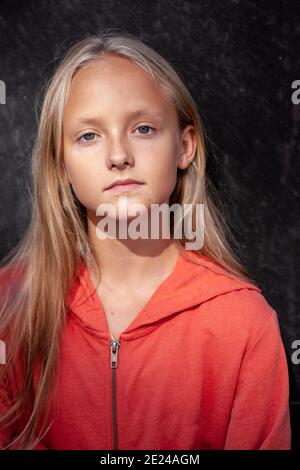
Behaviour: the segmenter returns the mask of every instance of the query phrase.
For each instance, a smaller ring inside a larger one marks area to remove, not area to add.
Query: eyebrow
[[[127,116],[132,119],[144,116],[152,116],[165,117],[165,113],[159,110],[140,109],[135,111],[127,113],[126,117]],[[73,120],[70,125],[70,129],[72,130],[78,126],[84,124],[96,124],[101,122],[103,120],[99,117],[87,117],[83,116]]]

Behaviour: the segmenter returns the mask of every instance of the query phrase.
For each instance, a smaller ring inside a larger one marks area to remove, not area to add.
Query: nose
[[[134,163],[134,159],[129,147],[128,143],[126,143],[125,139],[120,137],[115,137],[110,139],[107,156],[107,165],[109,169],[116,167],[121,169],[127,166],[132,166]]]

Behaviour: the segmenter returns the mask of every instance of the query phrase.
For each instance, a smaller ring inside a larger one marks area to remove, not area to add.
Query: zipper
[[[118,449],[118,437],[117,420],[116,397],[117,386],[116,375],[116,371],[118,364],[118,352],[120,345],[120,340],[111,339],[110,342],[111,355],[110,358],[110,366],[112,370],[112,415],[113,437],[113,449],[116,450]]]

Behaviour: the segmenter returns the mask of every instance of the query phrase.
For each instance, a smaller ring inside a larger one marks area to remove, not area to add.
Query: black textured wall
[[[60,54],[76,40],[90,33],[96,33],[107,28],[119,28],[135,34],[144,39],[173,64],[195,98],[207,132],[208,150],[208,171],[226,205],[229,221],[240,244],[240,253],[250,271],[261,287],[266,298],[278,313],[289,365],[291,386],[291,410],[294,448],[300,448],[300,363],[300,357],[292,347],[294,341],[300,340],[300,174],[299,153],[300,105],[293,92],[292,83],[300,78],[299,42],[300,38],[300,6],[297,0],[267,1],[212,0],[176,1],[69,0],[11,1],[0,0],[0,79],[6,83],[6,103],[0,105],[0,178],[1,186],[0,209],[0,260],[21,237],[29,217],[26,187],[28,180],[29,162],[36,126],[34,104],[37,92],[55,66]]]

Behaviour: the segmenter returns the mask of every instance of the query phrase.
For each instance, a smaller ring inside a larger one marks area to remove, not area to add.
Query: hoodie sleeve
[[[256,449],[265,450],[275,450],[290,449],[291,443],[291,436],[289,406],[289,386],[287,362],[281,336],[276,312],[273,310],[255,342],[245,353],[242,361],[225,442],[224,449],[242,450],[252,450]]]
[[[17,431],[16,432],[17,426],[15,421],[10,425],[6,425],[0,424],[0,450],[1,450],[10,443]],[[2,416],[9,408],[12,402],[12,394],[7,382],[0,383],[0,416]],[[47,448],[41,441],[31,450],[47,450]],[[7,449],[12,450],[17,450],[18,448],[17,442],[8,447]]]
[[[8,410],[11,399],[8,388],[7,383],[1,382],[0,385],[0,416],[4,415],[4,413]],[[12,433],[12,426],[5,426],[1,422],[0,427],[0,449],[2,450],[7,444],[11,437]]]

